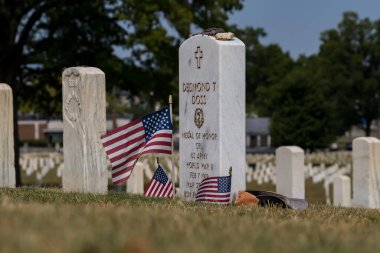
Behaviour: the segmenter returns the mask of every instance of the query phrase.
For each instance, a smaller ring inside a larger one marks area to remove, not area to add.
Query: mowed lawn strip
[[[0,189],[0,238],[1,252],[209,252],[380,252],[380,211],[375,209],[334,208],[322,205],[313,205],[305,211],[296,211],[277,208],[251,208],[232,206],[219,206],[184,202],[180,200],[152,199],[121,193],[110,193],[105,195],[65,193],[60,189],[25,188]]]

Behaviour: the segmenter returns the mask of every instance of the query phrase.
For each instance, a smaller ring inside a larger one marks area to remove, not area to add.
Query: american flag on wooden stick
[[[101,136],[101,140],[112,166],[112,180],[113,184],[118,184],[127,181],[132,172],[135,164],[140,155],[151,153],[157,153],[172,154],[172,131],[173,127],[170,118],[169,108],[166,107],[161,110],[153,113],[115,129]]]
[[[144,196],[149,197],[164,197],[173,198],[173,185],[160,165],[159,165],[153,177],[147,186],[147,187],[144,193]]]
[[[231,176],[225,176],[221,177],[209,177],[202,180],[196,193],[195,200],[201,202],[210,202],[218,204],[228,204],[230,199],[231,185]]]

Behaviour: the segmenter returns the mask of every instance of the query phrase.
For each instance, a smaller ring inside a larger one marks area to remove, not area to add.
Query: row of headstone
[[[276,182],[275,171],[275,167],[273,164],[269,164],[269,166],[259,163],[257,164],[256,164],[255,168],[250,167],[252,166],[247,165],[246,174],[246,182],[250,183],[253,181],[258,182],[256,183],[260,185],[264,183],[270,183],[275,184]]]
[[[321,182],[331,184],[335,176],[343,174],[351,174],[351,164],[342,165],[334,164],[326,168],[325,164],[314,166],[310,163],[305,165],[304,170],[304,178],[306,179],[311,178],[313,183],[319,183]],[[249,183],[253,181],[260,185],[264,183],[269,183],[276,184],[276,173],[275,166],[272,162],[266,163],[258,162],[254,164],[246,164],[246,181]]]
[[[191,37],[181,45],[179,55],[179,93],[180,176],[180,195],[188,200],[193,200],[201,180],[210,176],[227,176],[230,167],[232,167],[231,193],[231,202],[236,198],[240,189],[245,191],[245,46],[239,39],[235,38],[226,41],[218,40],[212,36],[195,35]],[[62,183],[64,191],[106,193],[108,181],[107,161],[99,137],[106,132],[106,112],[105,75],[101,70],[91,67],[73,67],[65,70],[62,75],[63,97],[63,122],[65,167],[62,171]],[[354,144],[354,178],[353,187],[354,193],[353,204],[374,207],[379,207],[379,156],[375,156],[380,150],[379,141],[370,138],[357,140]],[[301,198],[305,196],[304,151],[297,147],[280,147],[276,152],[276,188],[278,192],[290,197]],[[9,86],[2,84],[0,88],[0,108],[4,108],[0,112],[0,153],[2,157],[0,165],[0,186],[14,187],[13,129],[12,94]],[[135,183],[138,192],[142,189]],[[332,172],[336,173],[336,168],[332,168]],[[136,178],[142,178],[136,173]]]
[[[57,177],[61,177],[61,172],[63,168],[63,156],[59,153],[23,153],[20,157],[20,166],[21,170],[25,171],[26,176],[30,176],[35,175],[38,181],[41,183],[43,179],[51,170],[56,169]]]
[[[61,179],[64,166],[62,154],[53,152],[47,153],[25,153],[21,154],[20,160],[20,164],[21,170],[23,170],[28,177],[35,176],[38,182],[42,183],[43,178],[52,170],[56,169],[56,176]],[[150,162],[153,160],[152,157],[147,156],[142,158],[137,163],[131,177],[128,181],[126,191],[129,193],[142,194],[144,191],[144,178],[148,179],[153,177],[154,170],[157,165]],[[168,168],[169,160],[168,156],[162,156],[161,162],[164,166],[164,168]],[[176,173],[174,174],[178,175],[178,166],[174,166]],[[109,172],[108,179],[111,179],[111,175]],[[178,183],[178,177],[176,181]]]
[[[337,166],[331,166],[325,170],[323,175],[328,174],[332,176],[325,178],[325,187],[326,195],[329,195],[328,188],[329,183],[333,182],[334,188],[334,205],[339,206],[348,206],[372,208],[380,208],[380,140],[373,137],[363,137],[353,140],[353,178],[352,183],[353,197],[351,201],[351,181],[349,177],[344,175],[349,172],[349,168],[339,170]],[[281,147],[276,150],[276,168],[277,178],[276,191],[289,197],[304,198],[304,194],[303,153],[301,149],[294,147]]]
[[[358,138],[353,141],[353,180],[352,184],[353,188],[353,193],[352,206],[361,206],[371,208],[380,208],[380,140],[372,137],[361,137],[363,138]]]
[[[276,172],[277,176],[276,185],[276,191],[279,193],[292,198],[304,198],[305,196],[304,164],[304,152],[301,148],[294,146],[287,146],[285,147],[280,147],[276,149]]]
[[[323,187],[325,192],[326,202],[327,204],[331,204],[330,193],[330,185],[334,183],[334,179],[339,176],[344,175],[351,174],[351,164],[341,165],[335,164],[330,166],[326,168],[324,164],[314,166],[310,163],[305,165],[304,170],[304,180],[311,178],[312,183],[323,183]],[[259,161],[253,164],[247,164],[246,177],[246,182],[250,183],[254,180],[259,186],[265,183],[276,184],[276,166],[271,162],[261,162]]]

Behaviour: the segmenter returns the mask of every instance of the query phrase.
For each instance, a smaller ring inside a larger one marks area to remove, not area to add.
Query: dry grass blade
[[[15,190],[7,189],[0,189],[0,240],[2,252],[209,252],[271,252],[380,252],[380,235],[380,210],[326,207],[322,205],[313,205],[305,211],[300,212],[277,208],[254,208],[231,206],[223,206],[189,203],[178,200],[152,199],[120,193],[111,193],[107,195],[64,193],[59,189],[20,188]]]

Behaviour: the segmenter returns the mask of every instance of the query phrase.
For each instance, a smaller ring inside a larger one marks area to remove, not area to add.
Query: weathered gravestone
[[[181,46],[179,52],[179,129],[180,171],[180,195],[188,200],[194,200],[197,189],[202,179],[212,176],[227,176],[231,165],[232,169],[231,201],[236,198],[239,190],[245,190],[245,44],[236,38],[228,41],[220,41],[211,36],[203,35],[197,35],[189,38]]]
[[[341,175],[334,178],[333,187],[333,196],[334,206],[338,206],[349,207],[351,206],[351,181],[349,177],[344,175]]]
[[[15,186],[14,148],[13,121],[13,104],[12,91],[10,87],[6,84],[0,82],[0,187],[10,187],[14,188]]]
[[[378,139],[371,137],[362,137],[360,138],[356,138],[353,142],[353,196],[352,205],[357,206],[371,208],[380,208],[380,142]]]
[[[276,149],[276,192],[284,195],[291,198],[300,198],[304,200],[305,196],[304,163],[304,151],[300,148],[296,146],[284,146]]]
[[[63,130],[64,138],[63,142],[64,152],[64,168],[62,178],[63,189],[66,191],[72,191],[98,193],[105,193],[107,189],[108,176],[106,158],[103,148],[100,141],[100,136],[106,132],[106,108],[105,85],[105,74],[99,69],[91,67],[73,67],[65,70],[62,75],[63,89]]]
[[[137,162],[133,170],[131,175],[128,180],[127,183],[126,191],[129,193],[139,194],[143,194],[144,192],[144,173],[143,175],[144,169],[144,164],[141,162]]]

